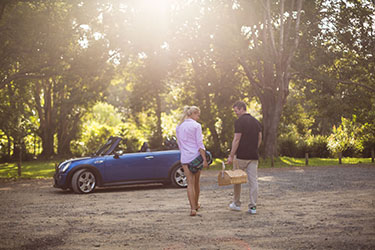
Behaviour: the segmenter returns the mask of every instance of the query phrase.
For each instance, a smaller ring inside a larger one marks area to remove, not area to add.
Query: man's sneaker
[[[251,207],[248,211],[248,213],[252,214],[256,214],[256,207],[255,206]]]
[[[237,206],[233,201],[229,206],[230,209],[236,211],[240,211],[241,210],[240,206]]]

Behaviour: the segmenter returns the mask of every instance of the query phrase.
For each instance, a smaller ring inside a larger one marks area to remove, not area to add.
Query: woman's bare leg
[[[201,171],[199,171],[195,174],[194,175],[195,178],[194,183],[195,199],[195,205],[196,209],[198,209],[200,205],[199,204],[200,188],[200,179]]]
[[[187,165],[183,165],[184,172],[186,177],[187,177],[187,194],[190,205],[192,210],[191,214],[192,216],[195,211],[196,213],[197,206],[196,208],[196,203],[195,184],[195,175],[189,170]]]

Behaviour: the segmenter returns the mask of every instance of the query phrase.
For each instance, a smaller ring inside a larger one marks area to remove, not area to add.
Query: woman
[[[201,155],[203,159],[203,167],[208,167],[203,141],[202,130],[201,125],[197,121],[200,115],[200,109],[195,106],[185,106],[183,114],[180,123],[176,129],[177,142],[181,153],[181,161],[187,181],[187,194],[191,209],[190,216],[195,216],[200,206],[198,202],[199,198],[200,190],[200,171],[194,174],[189,170],[188,165],[190,162],[194,160],[197,156]]]

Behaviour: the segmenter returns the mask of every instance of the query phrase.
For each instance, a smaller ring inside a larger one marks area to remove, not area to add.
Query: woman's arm
[[[203,138],[202,129],[200,124],[196,130],[196,142],[199,149],[199,152],[203,159],[203,167],[208,167],[208,163],[206,157],[206,153],[205,148],[203,142]]]
[[[206,156],[206,151],[204,149],[200,148],[199,150],[201,157],[202,155],[203,161],[203,167],[208,168],[208,164]]]

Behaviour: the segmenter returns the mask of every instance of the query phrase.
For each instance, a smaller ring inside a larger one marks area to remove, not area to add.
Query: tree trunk
[[[211,108],[213,105],[211,102],[210,97],[208,92],[202,92],[205,90],[200,90],[198,95],[197,93],[198,100],[202,100],[202,107],[200,107],[201,111],[201,115],[206,125],[210,131],[213,143],[213,144],[210,149],[212,154],[216,156],[217,157],[221,155],[221,146],[220,139],[215,126],[216,121],[215,117],[211,113]]]
[[[70,147],[71,137],[72,136],[68,134],[66,130],[66,128],[59,128],[58,131],[57,135],[58,137],[58,145],[57,152],[59,156],[71,156],[72,154]]]
[[[204,120],[206,125],[210,131],[213,142],[213,144],[210,149],[212,154],[216,156],[217,157],[221,155],[221,145],[219,137],[215,127],[215,122],[216,122],[214,118],[210,112],[209,107],[211,107],[210,104],[209,100],[206,99],[206,105],[203,106],[201,111],[202,120]]]
[[[42,135],[41,140],[42,138],[42,151],[41,155],[44,157],[49,157],[53,155],[54,155],[54,130],[53,132],[51,128],[45,128]]]
[[[12,143],[11,138],[7,133],[6,137],[7,135],[7,143],[8,141],[7,148],[7,152],[8,160],[12,159],[11,158],[11,145]]]
[[[278,127],[281,117],[283,108],[285,101],[280,97],[275,97],[271,94],[267,97],[261,98],[262,109],[263,119],[263,134],[262,139],[264,147],[264,154],[263,152],[264,157],[268,158],[272,156],[277,156],[277,143]]]
[[[52,91],[53,87],[53,83],[47,79],[43,79],[36,82],[35,89],[34,88],[35,93],[35,97],[36,107],[40,120],[39,134],[42,140],[42,157],[51,157],[54,153],[54,142],[55,126],[53,108],[52,100],[53,98]],[[43,106],[40,99],[43,94],[44,99]],[[43,92],[41,91],[43,87]]]
[[[58,146],[57,151],[59,156],[71,156],[72,154],[70,146],[71,141],[76,137],[81,116],[82,115],[78,113],[74,116],[72,117],[66,113],[70,112],[66,110],[64,110],[64,105],[61,105],[61,108],[58,123],[57,132]],[[72,113],[71,110],[70,113]]]
[[[217,157],[221,156],[222,155],[221,148],[221,143],[218,134],[216,130],[215,125],[215,124],[211,122],[208,124],[208,128],[210,131],[213,142],[213,144],[211,148],[212,152],[211,153]]]
[[[22,152],[23,146],[22,148],[23,143],[21,139],[19,140],[20,150],[19,156],[18,169],[18,177],[21,177],[22,173]]]
[[[162,147],[163,140],[162,131],[162,123],[161,116],[162,114],[161,99],[158,93],[156,96],[156,109],[155,109],[157,121],[156,128],[156,132],[154,135],[153,141],[154,145],[151,147],[160,148]]]

